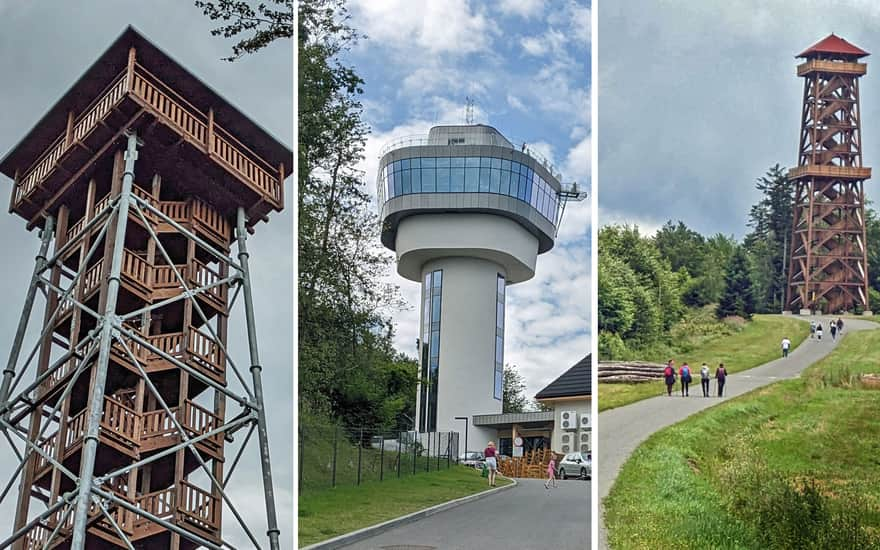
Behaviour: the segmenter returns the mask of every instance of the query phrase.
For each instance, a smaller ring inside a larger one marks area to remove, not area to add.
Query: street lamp
[[[456,420],[463,420],[465,423],[465,459],[469,458],[468,457],[468,447],[467,449],[468,443],[468,417],[457,416],[453,418]]]

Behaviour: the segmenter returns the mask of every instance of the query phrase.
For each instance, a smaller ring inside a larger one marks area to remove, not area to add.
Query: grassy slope
[[[847,334],[838,349],[805,372],[800,379],[780,382],[713,408],[650,437],[626,463],[605,503],[609,539],[614,550],[640,548],[713,548],[724,549],[760,547],[755,526],[732,514],[731,494],[736,492],[729,482],[730,475],[749,475],[749,471],[761,469],[778,478],[793,481],[815,478],[823,494],[833,503],[843,496],[856,495],[865,506],[864,521],[874,529],[880,529],[880,424],[877,420],[880,391],[865,388],[851,378],[859,373],[880,372],[880,331]],[[749,503],[749,497],[761,498],[760,494],[739,495],[740,502]]]
[[[381,482],[369,482],[357,487],[348,486],[320,491],[308,491],[299,496],[298,526],[299,545],[304,546],[385,521],[441,503],[489,489],[486,481],[477,470],[457,465],[450,469]],[[509,484],[509,480],[498,477],[498,486]]]
[[[809,335],[809,324],[794,319],[778,316],[756,315],[753,320],[740,330],[729,335],[722,335],[711,338],[701,338],[697,335],[693,335],[692,340],[680,343],[680,350],[672,355],[678,367],[687,360],[696,375],[695,382],[696,392],[700,392],[698,377],[699,367],[704,361],[714,369],[720,362],[724,362],[729,374],[752,368],[777,358],[780,354],[779,343],[786,334],[792,341],[795,348]],[[599,384],[599,411],[605,410],[625,405],[644,399],[665,394],[666,390],[664,381],[659,381],[634,384]],[[669,356],[644,358],[646,360],[665,363]]]

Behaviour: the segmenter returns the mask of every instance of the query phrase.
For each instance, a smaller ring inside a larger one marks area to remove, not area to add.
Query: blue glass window
[[[466,157],[466,162],[465,166],[468,168],[479,168],[480,166],[480,157]]]
[[[501,167],[501,159],[497,158],[492,158],[491,161],[491,168],[496,169],[500,169]]]
[[[418,193],[422,192],[421,179],[421,169],[415,168],[410,171],[411,173],[411,184],[413,193]]]
[[[465,192],[477,192],[479,183],[479,168],[475,167],[467,167],[465,170]]]
[[[490,182],[489,193],[499,193],[501,176],[501,170],[498,168],[492,168],[490,175]]]
[[[437,175],[436,188],[438,192],[450,192],[450,168],[437,168]]]
[[[479,192],[486,193],[490,191],[490,168],[484,167],[480,168],[479,177]]]
[[[436,159],[436,164],[438,168],[446,168],[450,167],[450,158],[448,157],[441,157]]]
[[[401,160],[401,170],[409,169],[411,160],[409,159],[405,159]]]
[[[412,192],[411,181],[411,171],[407,169],[401,172],[402,178],[402,194],[408,194]]]
[[[465,189],[465,168],[455,168],[455,167],[451,169],[451,183],[450,190],[453,192],[463,192]]]

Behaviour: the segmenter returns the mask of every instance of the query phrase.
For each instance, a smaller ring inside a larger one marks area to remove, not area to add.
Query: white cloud
[[[542,41],[541,37],[530,36],[532,37],[525,37],[521,39],[521,45],[527,54],[535,56],[543,56],[548,50],[547,44]]]
[[[524,103],[517,97],[512,94],[508,94],[507,99],[508,105],[515,109],[523,112],[527,112],[528,110]]]
[[[591,179],[591,149],[592,141],[590,135],[584,137],[569,151],[562,166],[562,172],[567,181],[577,181],[582,188],[589,186]]]
[[[515,15],[526,18],[537,15],[542,12],[544,5],[544,0],[500,0],[498,7],[501,13],[508,15]]]
[[[415,47],[423,54],[465,54],[487,50],[491,44],[492,26],[485,15],[471,6],[469,0],[434,0],[430,2],[413,2],[406,0],[352,0],[352,11],[358,18],[357,28],[364,32],[368,38],[404,50],[409,50]]]

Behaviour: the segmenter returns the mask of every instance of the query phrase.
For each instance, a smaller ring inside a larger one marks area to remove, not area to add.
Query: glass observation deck
[[[406,214],[430,211],[480,211],[503,215],[516,219],[539,237],[542,251],[551,248],[560,209],[561,176],[546,159],[525,145],[516,147],[492,127],[481,125],[441,126],[431,129],[428,136],[400,138],[382,148],[377,183],[377,192],[381,218],[383,222],[383,242],[393,250],[393,226]]]

